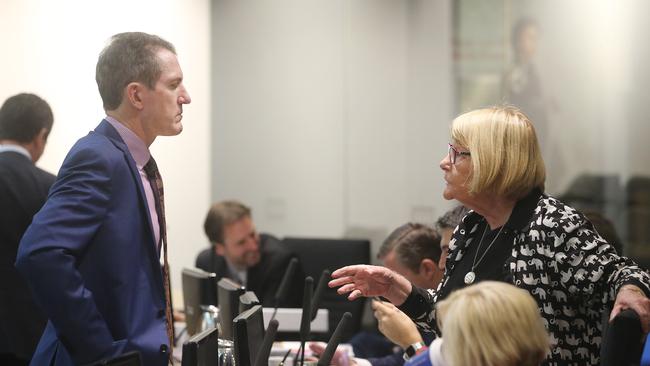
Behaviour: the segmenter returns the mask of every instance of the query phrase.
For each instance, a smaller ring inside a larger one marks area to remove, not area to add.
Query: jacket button
[[[166,313],[165,315],[165,311],[164,309],[160,309],[158,312],[157,316],[159,317],[157,318],[161,318],[165,317]]]
[[[159,349],[160,353],[165,354],[168,352],[168,346],[166,344],[162,344]]]

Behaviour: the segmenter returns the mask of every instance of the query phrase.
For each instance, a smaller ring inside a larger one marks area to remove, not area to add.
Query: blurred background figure
[[[504,101],[521,109],[527,114],[534,123],[539,142],[543,153],[545,153],[549,130],[548,126],[547,105],[538,71],[534,61],[537,52],[540,33],[538,22],[531,18],[524,17],[518,20],[513,27],[511,43],[513,52],[513,64],[505,76],[503,84],[503,93]]]
[[[53,126],[53,113],[48,103],[36,95],[24,93],[9,97],[0,108],[0,305],[0,365],[27,365],[30,360],[45,326],[47,319],[34,302],[27,284],[14,267],[19,242],[23,234],[31,222],[34,215],[44,203],[55,176],[35,166],[44,151],[48,136]]]
[[[200,252],[196,259],[195,266],[207,272],[216,273],[217,280],[226,277],[243,285],[250,291],[254,292],[264,307],[275,307],[274,298],[289,263],[296,256],[284,248],[279,240],[271,235],[258,233],[253,221],[251,209],[240,202],[232,200],[217,202],[210,208],[204,223],[205,232],[212,246]],[[280,307],[289,307],[300,308],[302,303],[303,283],[305,276],[300,265],[292,277],[286,298],[280,300]]]

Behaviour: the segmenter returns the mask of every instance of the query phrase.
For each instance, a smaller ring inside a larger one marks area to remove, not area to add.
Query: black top
[[[466,253],[467,259],[458,263],[454,272],[450,277],[447,289],[458,289],[467,286],[464,281],[465,275],[472,270],[473,263],[477,263],[474,268],[475,278],[473,283],[486,280],[509,282],[510,275],[508,269],[505,264],[511,254],[512,248],[512,231],[504,227],[501,231],[501,227],[491,230],[484,219],[473,234],[471,244],[468,244]],[[486,230],[485,237],[481,240],[484,230]],[[449,291],[443,296],[446,297],[452,291]],[[493,244],[489,245],[495,240]]]

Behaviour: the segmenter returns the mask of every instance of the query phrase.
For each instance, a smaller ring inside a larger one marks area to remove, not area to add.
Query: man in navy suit
[[[34,302],[27,285],[14,266],[20,239],[31,222],[34,215],[43,206],[50,188],[56,177],[34,165],[42,155],[53,124],[53,113],[47,102],[34,94],[21,93],[8,98],[0,109],[0,365],[28,365],[47,320],[43,313]]]
[[[182,131],[182,106],[191,102],[183,83],[183,76],[173,45],[157,36],[141,33],[122,33],[114,36],[101,53],[96,68],[96,79],[107,116],[96,129],[78,141],[68,153],[44,206],[35,217],[20,243],[16,266],[31,286],[37,301],[49,319],[32,361],[36,365],[68,365],[92,363],[130,351],[139,351],[144,365],[167,365],[170,361],[171,348],[170,339],[169,292],[164,280],[167,266],[160,266],[160,256],[165,254],[166,241],[161,181],[149,149],[156,137],[176,135]]]

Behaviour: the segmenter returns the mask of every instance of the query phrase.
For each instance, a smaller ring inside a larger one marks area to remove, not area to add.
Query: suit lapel
[[[139,202],[144,209],[144,215],[146,219],[150,239],[150,243],[146,245],[147,249],[150,254],[149,256],[155,269],[154,273],[161,277],[157,282],[160,288],[161,293],[164,294],[164,290],[162,286],[162,276],[159,256],[156,250],[157,245],[154,234],[151,217],[143,187],[143,183],[135,162],[128,148],[115,128],[107,120],[103,120],[93,132],[103,135],[109,139],[124,155],[125,160],[128,166],[137,189]]]

